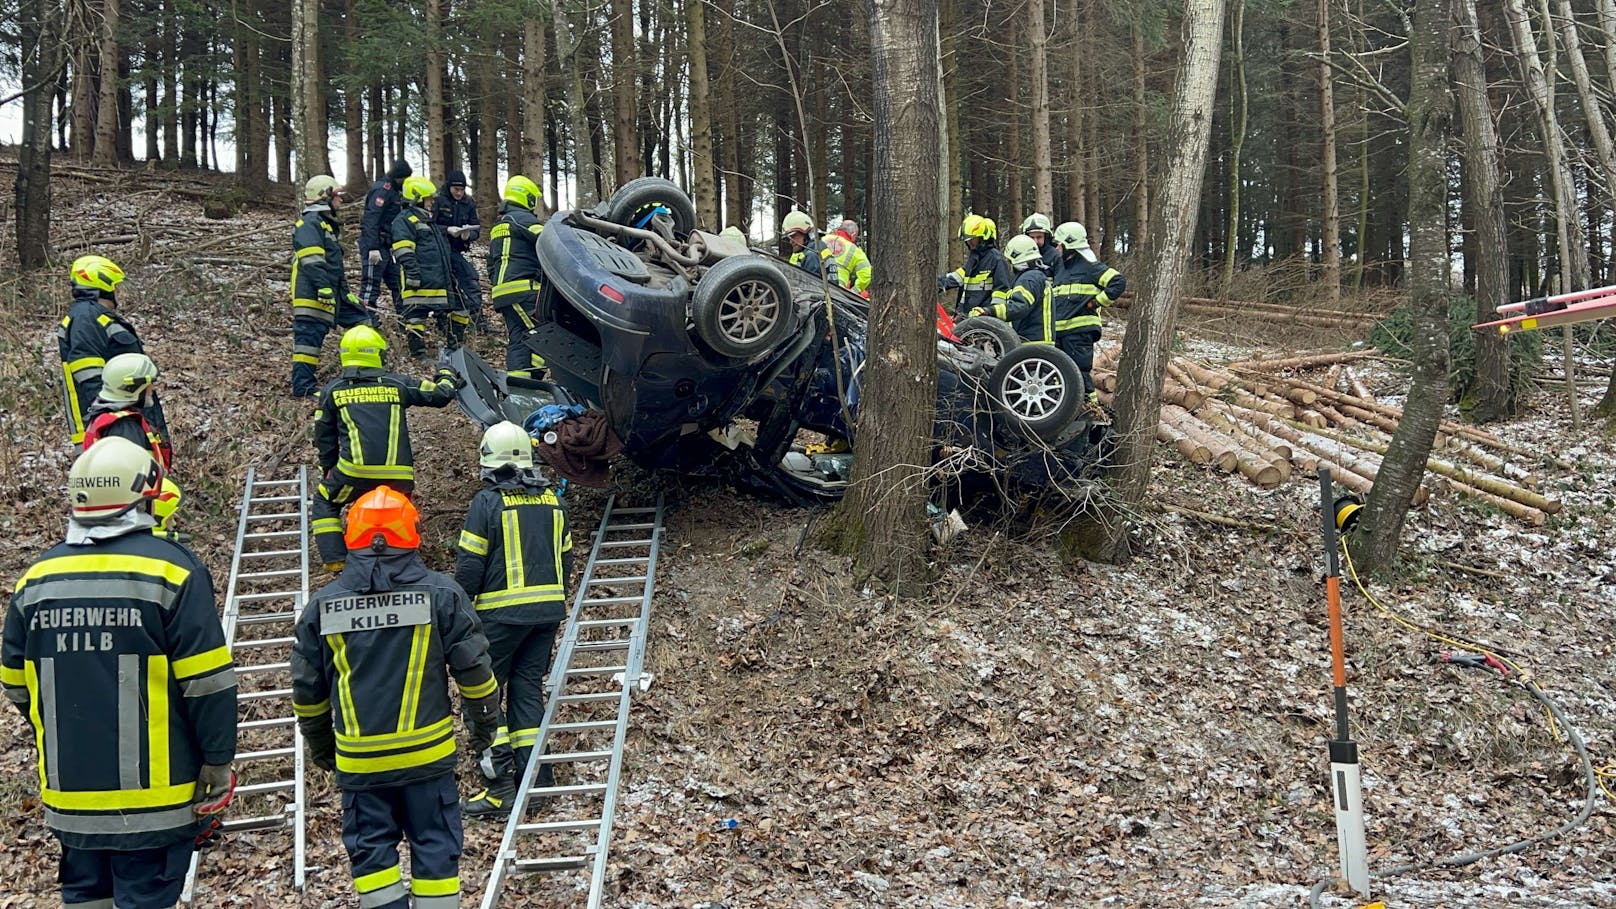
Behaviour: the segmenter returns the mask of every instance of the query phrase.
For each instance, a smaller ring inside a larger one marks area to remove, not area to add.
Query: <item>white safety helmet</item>
[[[122,437],[113,436],[102,439],[77,457],[69,471],[68,496],[74,520],[88,524],[109,522],[142,505],[148,510],[161,491],[162,477],[159,465],[148,450]]]
[[[484,468],[512,467],[522,470],[533,468],[533,440],[521,426],[507,420],[492,426],[485,431],[481,441],[479,463]]]
[[[1031,237],[1024,234],[1018,234],[1007,242],[1003,253],[1013,267],[1021,267],[1036,264],[1042,259],[1037,243]]]
[[[1082,224],[1073,221],[1063,223],[1056,228],[1053,235],[1055,242],[1069,251],[1077,251],[1090,249],[1089,245],[1086,230]]]
[[[159,372],[153,361],[144,353],[128,353],[115,356],[108,360],[102,370],[102,388],[98,397],[108,402],[129,403],[137,402],[159,377]]]
[[[1026,217],[1019,227],[1023,233],[1029,233],[1035,230],[1040,231],[1048,235],[1052,230],[1052,223],[1049,217],[1041,213],[1036,212]]]

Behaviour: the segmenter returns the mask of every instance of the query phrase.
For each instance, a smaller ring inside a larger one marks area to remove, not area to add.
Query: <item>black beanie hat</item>
[[[464,172],[459,170],[453,170],[449,172],[446,185],[451,187],[456,186],[465,187],[467,182]]]
[[[392,163],[386,175],[390,180],[399,181],[411,176],[413,173],[413,169],[409,163],[403,159],[395,159]]]

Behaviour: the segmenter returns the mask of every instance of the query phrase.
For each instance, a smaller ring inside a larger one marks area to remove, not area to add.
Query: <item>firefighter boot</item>
[[[516,798],[517,790],[517,780],[515,774],[507,772],[490,781],[486,788],[466,799],[462,807],[464,815],[474,818],[503,818],[507,817]]]

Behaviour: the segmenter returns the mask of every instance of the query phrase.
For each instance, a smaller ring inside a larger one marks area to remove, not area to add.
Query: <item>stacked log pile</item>
[[[1386,315],[1382,312],[1370,312],[1314,307],[1300,307],[1281,304],[1194,297],[1182,297],[1180,304],[1181,311],[1203,317],[1222,317],[1259,320],[1269,322],[1280,321],[1308,327],[1361,332]],[[1124,313],[1132,301],[1132,292],[1127,292],[1113,304],[1113,309]]]
[[[1169,362],[1156,438],[1193,463],[1209,465],[1229,474],[1236,472],[1260,488],[1274,488],[1297,476],[1311,479],[1320,467],[1329,467],[1337,484],[1367,495],[1402,413],[1399,408],[1379,403],[1352,370],[1352,362],[1376,354],[1371,350],[1264,360],[1249,360],[1211,368],[1179,355]],[[1562,508],[1560,503],[1535,491],[1532,474],[1518,465],[1536,460],[1536,456],[1475,427],[1444,421],[1427,464],[1427,479],[1537,526]],[[1111,404],[1119,345],[1097,349],[1093,375],[1103,403]],[[1316,382],[1295,375],[1301,369],[1322,370]],[[1423,483],[1414,499],[1417,506],[1429,498],[1429,487]]]

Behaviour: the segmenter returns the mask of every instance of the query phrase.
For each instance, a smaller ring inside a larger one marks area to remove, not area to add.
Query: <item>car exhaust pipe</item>
[[[688,267],[698,266],[706,257],[707,250],[700,240],[693,237],[688,244],[698,252],[694,254],[681,253],[661,235],[652,231],[632,227],[597,218],[579,211],[575,210],[568,216],[567,220],[600,233],[606,233],[638,239],[651,243],[669,260]]]

